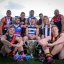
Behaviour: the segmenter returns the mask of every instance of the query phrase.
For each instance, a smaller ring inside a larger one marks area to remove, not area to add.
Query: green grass
[[[0,64],[46,64],[46,62],[44,63],[42,63],[37,60],[32,59],[32,60],[21,62],[22,61],[18,62],[15,61],[11,58],[4,58],[0,56]],[[64,60],[56,60],[56,64],[64,64]]]
[[[0,57],[0,64],[43,64],[41,62],[33,60],[34,59],[27,61],[23,61],[25,62],[19,61],[20,62],[15,61],[11,58],[4,58]]]
[[[28,61],[20,62],[22,61],[18,62],[15,61],[11,58],[6,58],[0,57],[0,64],[45,64],[47,63],[42,63],[33,59]],[[58,60],[56,60],[56,63],[59,64],[64,64],[64,61]]]

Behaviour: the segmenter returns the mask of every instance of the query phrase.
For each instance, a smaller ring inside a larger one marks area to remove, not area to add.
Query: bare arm
[[[19,47],[23,45],[23,42],[21,37],[16,37],[15,41],[16,40],[19,42],[16,44],[12,44],[12,46],[17,47]]]
[[[25,21],[26,26],[28,23],[27,18]]]
[[[16,44],[10,44],[14,47],[19,47],[23,45],[20,43]]]
[[[0,35],[2,35],[2,26],[3,24],[0,20]]]
[[[39,34],[39,27],[37,26],[36,32],[36,36],[40,35]]]
[[[50,42],[47,46],[53,47],[53,46],[64,43],[64,34],[62,33],[59,39],[53,43],[51,45]]]
[[[10,43],[7,39],[6,41],[6,36],[4,34],[1,38],[2,43],[5,45],[9,45],[10,47]]]
[[[26,27],[26,36],[28,36],[28,27]]]
[[[62,33],[59,39],[52,44],[52,46],[53,46],[64,43],[64,34]]]

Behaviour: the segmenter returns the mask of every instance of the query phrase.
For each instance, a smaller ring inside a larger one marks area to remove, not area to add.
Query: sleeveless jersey
[[[36,35],[36,26],[28,26],[28,32],[29,36]]]
[[[14,23],[13,26],[15,29],[15,33],[13,33],[17,36],[21,36],[22,30],[21,26],[19,25],[21,24],[15,25]]]
[[[43,29],[43,33],[44,37],[51,36],[51,25],[43,25],[45,26],[41,29]]]

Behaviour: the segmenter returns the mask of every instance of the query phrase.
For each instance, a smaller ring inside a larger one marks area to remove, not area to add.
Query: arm
[[[53,17],[50,22],[51,25],[55,24],[54,23]]]
[[[26,27],[26,36],[28,36],[28,27]]]
[[[0,35],[2,35],[2,25],[3,25],[1,21],[0,22]]]
[[[14,47],[19,47],[23,45],[20,43],[18,44],[10,44]]]
[[[37,26],[36,32],[36,36],[40,35],[39,34],[39,27]]]
[[[19,47],[23,46],[23,42],[21,37],[16,37],[16,39],[15,40],[19,42],[17,44],[13,44],[11,45],[15,47]]]
[[[49,44],[47,45],[52,47],[56,45],[64,43],[64,34],[62,33],[59,39],[53,43],[51,44]]]
[[[2,43],[5,45],[11,46],[10,45],[10,43],[7,39],[6,41],[6,36],[4,34],[1,38]]]
[[[28,23],[27,18],[25,21],[26,26]]]
[[[29,25],[25,24],[27,25],[21,25],[21,27],[25,28]]]
[[[52,44],[54,46],[55,45],[64,43],[64,34],[61,34],[60,38]]]
[[[63,16],[61,20],[62,28],[62,32],[64,32],[64,18]]]

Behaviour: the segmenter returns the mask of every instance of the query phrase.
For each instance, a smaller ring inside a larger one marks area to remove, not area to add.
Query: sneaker
[[[47,64],[56,64],[53,58],[52,57],[48,57],[47,60]]]
[[[22,55],[19,55],[18,52],[14,55],[13,59],[14,57],[14,60],[19,61],[23,61],[23,59]]]
[[[30,55],[26,55],[25,60],[30,60],[32,57]]]

